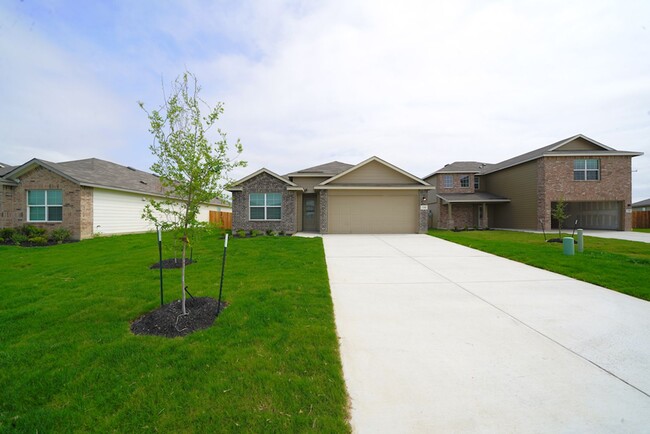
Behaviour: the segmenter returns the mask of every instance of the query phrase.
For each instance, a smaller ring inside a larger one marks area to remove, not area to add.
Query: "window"
[[[475,190],[479,190],[480,188],[480,179],[479,175],[474,175],[474,188]]]
[[[574,162],[574,180],[578,181],[593,180],[600,180],[600,159],[575,159]]]
[[[281,193],[251,193],[249,197],[249,216],[250,220],[281,220],[281,200],[282,196]]]
[[[62,190],[27,190],[28,214],[28,221],[33,222],[62,222]]]
[[[451,175],[444,175],[443,182],[443,187],[446,188],[453,188],[453,176]]]
[[[461,176],[460,180],[460,184],[461,188],[469,188],[470,180],[470,176],[468,175],[464,176]]]

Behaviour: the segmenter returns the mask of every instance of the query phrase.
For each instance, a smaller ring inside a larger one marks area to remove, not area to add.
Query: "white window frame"
[[[60,189],[31,189],[26,191],[27,219],[28,222],[39,223],[47,223],[51,222],[60,223],[63,221],[63,191]],[[44,204],[37,204],[29,205],[29,198],[30,192],[34,192],[38,191],[44,191]],[[58,204],[48,204],[48,193],[55,191],[60,192],[61,201],[60,205]],[[44,208],[45,212],[44,220],[32,220],[32,208]],[[59,220],[50,219],[50,208],[61,208],[61,219]]]
[[[443,188],[453,188],[453,175],[444,175],[443,178]]]
[[[249,193],[249,221],[282,221],[282,193]],[[263,195],[264,201],[263,205],[251,205],[251,201],[254,194]],[[280,195],[280,205],[269,205],[268,195]],[[263,218],[252,218],[251,212],[253,208],[258,209],[263,209]],[[278,209],[280,213],[279,218],[268,218],[268,209]]]
[[[460,187],[463,188],[470,188],[470,176],[468,175],[464,175],[460,177]],[[467,185],[464,185],[465,184]]]
[[[573,180],[576,181],[600,181],[600,159],[592,158],[585,158],[581,159],[574,159]],[[591,168],[592,169],[588,168],[588,161],[595,161],[597,166],[595,169]],[[593,173],[596,172],[596,179],[589,179],[589,173]],[[576,162],[582,162],[582,168],[576,168]],[[576,177],[578,174],[578,178]]]

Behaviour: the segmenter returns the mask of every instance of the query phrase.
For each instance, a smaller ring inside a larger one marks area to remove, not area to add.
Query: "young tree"
[[[228,176],[232,169],[245,166],[247,162],[237,159],[243,150],[239,138],[234,145],[236,155],[231,159],[226,134],[217,128],[214,140],[208,137],[208,132],[215,124],[223,112],[223,105],[220,101],[213,109],[199,97],[200,88],[196,76],[187,71],[173,81],[170,97],[165,96],[165,103],[157,110],[147,111],[143,102],[138,102],[141,108],[147,113],[153,140],[150,150],[157,159],[150,169],[159,176],[163,188],[164,200],[150,200],[145,207],[142,217],[165,229],[176,229],[180,231],[182,244],[182,270],[181,275],[182,297],[182,312],[186,315],[185,265],[187,248],[190,243],[190,230],[198,224],[197,217],[202,203],[208,203],[216,197],[223,198],[225,186],[230,180]],[[203,116],[201,112],[202,108],[206,109],[207,115]]]
[[[562,238],[562,226],[564,221],[571,216],[566,213],[566,209],[567,203],[562,199],[560,199],[552,210],[551,214],[553,218],[557,220],[558,224],[559,238]]]

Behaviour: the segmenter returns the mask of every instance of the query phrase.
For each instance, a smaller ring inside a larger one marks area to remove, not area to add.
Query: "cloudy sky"
[[[162,87],[187,69],[198,75],[205,101],[226,103],[220,125],[232,141],[240,137],[249,167],[234,174],[237,178],[264,166],[281,174],[334,160],[356,164],[374,154],[420,177],[458,159],[494,163],[580,133],[615,148],[647,153],[633,159],[633,201],[650,198],[650,4],[647,0],[529,1],[392,1],[370,0],[299,1],[125,1],[6,0],[0,3],[0,162],[18,165],[34,157],[55,161],[97,157],[147,170],[153,161],[146,115],[136,104],[140,99],[151,109],[163,103]]]

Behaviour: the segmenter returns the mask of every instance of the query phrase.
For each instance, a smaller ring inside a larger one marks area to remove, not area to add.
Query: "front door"
[[[303,197],[303,231],[319,232],[319,214],[317,204],[318,200],[316,194],[304,194]]]

